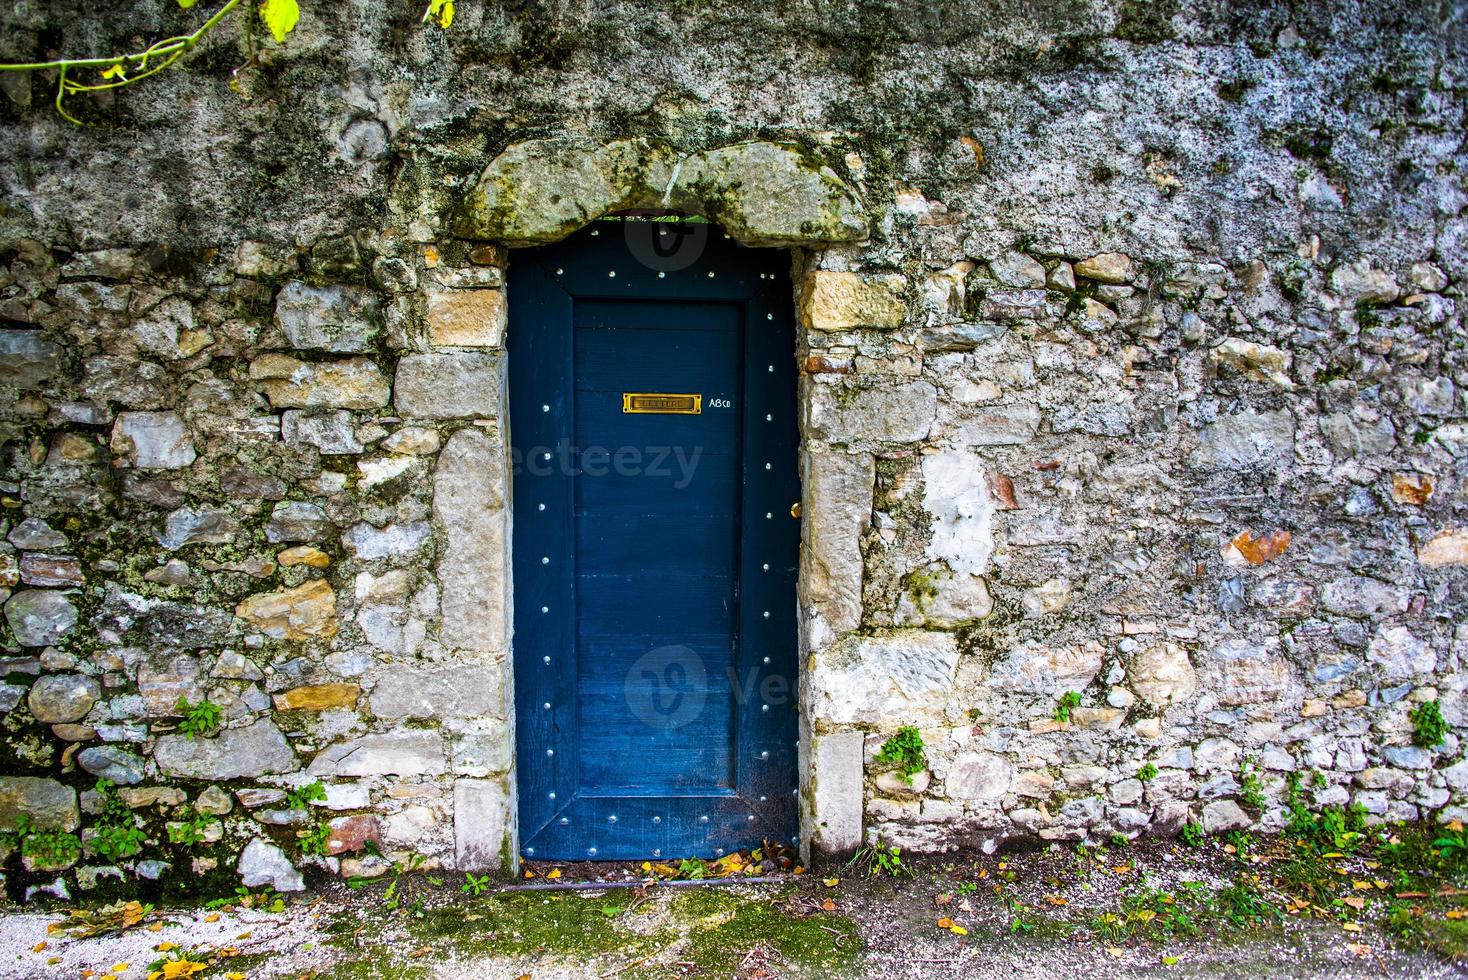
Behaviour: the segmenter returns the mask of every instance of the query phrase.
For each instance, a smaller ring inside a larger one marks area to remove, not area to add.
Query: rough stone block
[[[111,448],[114,453],[124,456],[137,469],[179,469],[191,465],[197,457],[190,433],[180,417],[174,412],[125,412],[119,414],[114,424],[111,439]]]
[[[1191,459],[1194,465],[1216,469],[1244,468],[1254,466],[1276,466],[1293,461],[1295,428],[1293,416],[1286,410],[1258,413],[1247,410],[1221,419],[1205,427],[1199,434],[1199,444]]]
[[[319,753],[309,766],[308,775],[354,777],[388,775],[408,776],[441,775],[447,771],[444,742],[438,731],[404,728],[385,733],[368,735],[331,746]]]
[[[338,284],[314,286],[298,281],[289,281],[276,297],[275,318],[292,347],[299,349],[317,349],[341,353],[354,353],[368,350],[377,331],[378,297],[373,291],[360,287]]]
[[[37,721],[48,724],[75,722],[85,717],[101,695],[101,686],[95,678],[75,673],[43,675],[33,683],[27,698],[27,704]]]
[[[321,580],[314,580],[290,589],[250,596],[236,607],[235,614],[249,623],[255,629],[277,639],[303,640],[315,637],[328,638],[336,634],[339,627],[336,616],[335,594],[329,584]]]
[[[444,533],[444,553],[438,565],[442,615],[440,641],[446,648],[503,652],[508,645],[508,589],[505,499],[508,475],[503,445],[496,437],[477,429],[461,429],[450,438],[440,457],[434,479],[434,518]]]
[[[343,536],[343,543],[353,556],[361,560],[370,560],[400,557],[416,553],[429,540],[430,528],[426,522],[414,522],[400,525],[389,525],[381,529],[365,523],[354,525]]]
[[[1468,564],[1468,530],[1460,529],[1448,529],[1435,535],[1418,551],[1418,560],[1424,566],[1433,568]]]
[[[921,466],[924,485],[923,506],[931,518],[931,532],[926,552],[928,559],[945,562],[952,571],[976,575],[986,574],[994,547],[993,528],[995,505],[990,493],[988,476],[979,458],[968,452],[942,452],[923,457]]]
[[[4,607],[5,618],[16,640],[24,646],[44,646],[55,643],[75,626],[78,620],[78,612],[70,600],[61,592],[39,589],[31,589],[11,594]]]
[[[812,849],[823,856],[838,859],[851,853],[863,843],[863,811],[865,784],[863,767],[864,735],[858,731],[830,733],[813,737],[811,746],[808,800],[811,809],[810,832]]]
[[[845,444],[868,442],[912,442],[926,438],[931,430],[937,410],[937,390],[929,381],[913,381],[900,384],[877,387],[853,387],[835,384],[813,384],[811,388],[808,423],[811,435],[832,443]]]
[[[884,636],[851,637],[814,656],[814,666],[809,678],[811,711],[818,722],[836,724],[861,724],[907,723],[940,710],[948,702],[958,665],[958,651],[955,636],[949,633],[904,631]]]
[[[310,412],[293,409],[283,412],[281,420],[281,436],[288,445],[306,445],[313,446],[324,455],[345,455],[361,453],[365,449],[356,436],[354,416],[346,409]]]
[[[802,528],[804,546],[801,550],[803,603],[821,618],[830,632],[837,633],[853,630],[860,624],[862,575],[860,540],[871,519],[875,466],[871,455],[830,452],[806,455],[805,491],[807,497]]]
[[[965,752],[956,757],[950,766],[944,780],[946,795],[953,799],[976,801],[996,801],[1002,799],[1009,791],[1015,776],[1015,766],[1003,757],[990,752]]]
[[[906,307],[903,296],[907,281],[900,275],[866,275],[857,273],[816,270],[807,275],[801,292],[799,310],[808,328],[820,331],[837,331],[862,328],[889,329],[901,326],[906,316]]]
[[[1075,263],[1073,268],[1076,275],[1099,282],[1111,284],[1122,284],[1130,279],[1132,259],[1124,253],[1112,252],[1095,255]]]
[[[516,807],[514,791],[508,779],[479,779],[461,778],[454,782],[455,867],[463,871],[506,870],[506,861],[513,863],[518,852],[511,816]]]
[[[61,347],[54,340],[37,330],[7,330],[0,330],[0,387],[19,389],[35,388],[50,379],[59,370]]]
[[[391,393],[390,386],[375,363],[365,357],[354,357],[333,361],[307,363],[282,354],[265,354],[250,362],[249,379],[259,382],[275,408],[313,408],[376,409],[387,405]]]
[[[409,665],[392,665],[381,675],[372,691],[369,703],[373,714],[384,719],[415,718],[449,719],[454,718],[505,717],[505,667],[500,664],[486,666],[475,665],[418,667]]]
[[[180,734],[163,735],[158,740],[153,756],[160,770],[167,775],[213,781],[218,781],[297,771],[300,762],[284,737],[270,720],[260,720],[245,728],[227,729],[212,737],[189,738]]]
[[[395,404],[400,414],[409,418],[434,419],[496,417],[501,413],[504,376],[502,356],[496,353],[460,352],[405,355],[398,363],[395,386]]]
[[[291,863],[279,847],[260,838],[255,838],[248,843],[242,851],[237,866],[242,884],[248,888],[267,886],[279,892],[294,892],[304,890],[304,882],[300,873]]]
[[[321,711],[340,708],[355,708],[360,691],[358,684],[339,682],[298,687],[273,696],[273,700],[276,711],[304,710],[309,711]]]
[[[490,348],[503,346],[507,317],[506,293],[499,289],[447,289],[428,293],[426,316],[430,343],[436,347]]]
[[[1185,649],[1174,643],[1163,643],[1145,649],[1131,658],[1127,673],[1129,685],[1135,694],[1155,706],[1164,707],[1184,701],[1193,695],[1197,689],[1197,676]]]
[[[994,663],[988,684],[995,690],[1044,695],[1053,697],[1070,690],[1082,691],[1089,685],[1101,668],[1104,649],[1101,644],[1091,641],[1049,648],[1028,640],[1015,646],[1002,658]]]
[[[79,826],[80,814],[76,790],[49,778],[21,776],[0,776],[0,830],[11,831],[17,829],[21,816],[28,817],[37,829],[73,831]]]

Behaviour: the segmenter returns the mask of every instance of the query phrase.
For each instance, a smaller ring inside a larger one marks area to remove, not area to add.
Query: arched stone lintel
[[[453,229],[458,237],[499,242],[513,246],[545,244],[560,240],[599,216],[631,208],[659,208],[704,215],[743,244],[763,246],[818,245],[863,240],[869,233],[868,214],[855,192],[830,168],[792,144],[756,140],[683,155],[666,144],[646,139],[627,139],[598,144],[570,137],[521,142],[508,147],[490,163],[456,214]]]

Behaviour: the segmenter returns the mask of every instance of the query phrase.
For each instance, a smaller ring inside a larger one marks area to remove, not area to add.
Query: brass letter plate
[[[679,414],[696,415],[701,414],[702,394],[636,393],[623,393],[623,414]]]

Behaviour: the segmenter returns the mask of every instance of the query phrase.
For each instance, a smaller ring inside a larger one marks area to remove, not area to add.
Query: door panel
[[[567,860],[705,856],[795,837],[795,573],[799,529],[788,508],[798,498],[791,293],[783,254],[739,248],[715,235],[696,264],[661,276],[632,259],[617,224],[600,223],[555,246],[516,253],[510,272],[511,439],[517,462],[514,484],[515,661],[518,771],[523,852],[527,858]],[[702,395],[699,414],[634,414],[623,411],[626,392]]]

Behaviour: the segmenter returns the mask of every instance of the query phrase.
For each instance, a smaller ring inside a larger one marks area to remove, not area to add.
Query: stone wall
[[[507,532],[508,461],[503,435],[504,250],[461,246],[374,259],[348,237],[304,257],[250,241],[174,273],[132,247],[63,256],[27,241],[9,254],[4,314],[14,325],[0,332],[7,428],[4,685],[0,692],[14,775],[0,776],[0,815],[10,830],[24,814],[40,829],[81,830],[87,882],[120,866],[148,878],[207,875],[222,861],[249,884],[301,885],[284,851],[349,875],[379,873],[411,851],[469,870],[503,867],[514,850]],[[95,780],[105,778],[152,839],[139,855],[94,852],[95,828],[113,823]],[[205,700],[222,708],[217,724],[191,732],[187,716]],[[204,841],[171,841],[168,826],[203,819]],[[59,869],[21,854],[30,879],[49,881]],[[325,798],[287,801],[286,793],[319,782]]]
[[[1,75],[0,346],[0,590],[4,603],[0,827],[80,832],[82,853],[16,854],[21,837],[0,834],[9,890],[106,885],[116,874],[196,886],[203,876],[290,888],[305,864],[370,875],[414,851],[453,868],[505,867],[515,847],[504,384],[504,245],[553,240],[608,209],[660,202],[712,215],[745,241],[791,247],[801,332],[804,515],[801,581],[803,842],[840,853],[869,835],[925,850],[1050,839],[1280,825],[1292,774],[1312,806],[1359,804],[1379,819],[1463,816],[1468,517],[1463,329],[1463,13],[1455,6],[1056,3],[1018,7],[857,5],[849,15],[792,2],[774,13],[565,4],[465,5],[449,33],[421,32],[415,9],[308,7],[296,35],[235,75],[244,48],[221,34],[178,71],[104,101],[73,100],[88,129],[55,118],[40,79]],[[159,0],[73,20],[57,40],[51,7],[8,10],[6,56],[109,50],[134,35],[172,32],[186,15]],[[908,782],[875,757],[903,726],[922,732],[927,765]],[[1449,727],[1440,745],[1416,746],[1408,711],[1436,701]],[[147,837],[139,852],[109,859],[96,838],[132,819]],[[220,704],[219,731],[185,732],[184,707]]]

